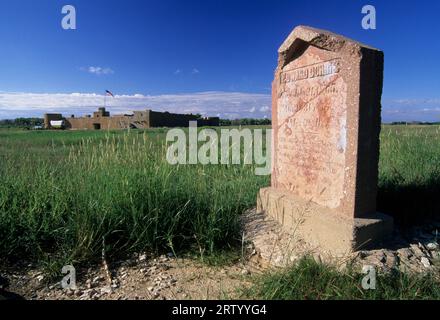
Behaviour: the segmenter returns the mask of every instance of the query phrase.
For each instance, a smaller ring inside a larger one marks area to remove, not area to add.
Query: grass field
[[[256,279],[251,287],[240,290],[243,297],[251,299],[274,300],[346,300],[407,300],[440,299],[440,284],[433,274],[411,275],[396,271],[390,274],[378,274],[376,280],[376,290],[364,290],[361,285],[364,275],[353,270],[339,271],[330,266],[316,263],[313,258],[305,257],[294,266],[284,271],[264,274]]]
[[[166,161],[165,129],[154,130],[67,132],[0,130],[0,255],[4,260],[31,259],[45,263],[81,263],[100,258],[104,238],[107,255],[118,256],[141,250],[156,252],[166,250],[195,252],[202,255],[209,255],[234,247],[240,240],[239,215],[246,209],[255,205],[257,190],[269,184],[269,176],[255,176],[253,166],[233,165],[204,165],[171,166]],[[380,173],[378,207],[383,212],[392,214],[398,222],[404,224],[440,212],[440,126],[384,126],[381,137]]]
[[[379,179],[378,210],[393,215],[397,223],[404,226],[413,224],[426,217],[440,216],[440,125],[430,126],[385,126],[382,130],[379,169]]]
[[[15,259],[26,257],[40,260],[81,263],[100,257],[104,237],[108,256],[128,254],[135,251],[146,250],[151,252],[193,250],[202,255],[209,255],[215,251],[228,249],[239,241],[240,234],[238,218],[241,212],[254,205],[257,190],[268,183],[268,177],[254,176],[252,166],[173,166],[166,162],[165,130],[149,130],[145,131],[88,132],[0,131],[0,138],[0,240],[0,256]]]

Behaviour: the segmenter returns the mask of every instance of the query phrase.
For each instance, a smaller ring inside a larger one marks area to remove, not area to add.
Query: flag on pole
[[[114,97],[113,93],[108,90],[106,90],[106,95],[110,95],[110,96]]]

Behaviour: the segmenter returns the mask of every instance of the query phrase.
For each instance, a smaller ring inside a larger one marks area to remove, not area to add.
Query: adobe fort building
[[[197,121],[197,126],[219,126],[219,118],[215,117],[201,118],[195,115],[189,114],[177,114],[166,112],[158,112],[150,110],[138,111],[134,111],[133,114],[118,115],[110,116],[110,113],[104,108],[99,108],[98,111],[94,112],[93,116],[89,115],[77,118],[73,115],[67,118],[59,114],[49,113],[44,115],[44,129],[61,129],[84,130],[106,130],[136,128],[141,129],[160,127],[187,127],[190,121]]]

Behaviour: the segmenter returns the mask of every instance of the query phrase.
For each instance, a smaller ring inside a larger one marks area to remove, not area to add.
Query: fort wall
[[[110,116],[110,113],[104,108],[99,108],[98,111],[94,112],[93,116],[89,115],[77,118],[73,116],[65,118],[60,114],[45,114],[44,119],[45,129],[52,129],[50,121],[64,121],[64,128],[72,130],[109,130],[135,128],[142,129],[158,127],[188,127],[190,121],[197,121],[198,126],[219,126],[219,117],[207,118],[200,118],[195,115],[189,114],[177,114],[166,112],[158,112],[150,110],[138,111],[134,111],[133,114],[125,115],[120,115]]]

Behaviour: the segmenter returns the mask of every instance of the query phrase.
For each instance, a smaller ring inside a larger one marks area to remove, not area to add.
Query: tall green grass
[[[378,210],[393,215],[397,223],[403,226],[410,226],[421,221],[426,218],[440,217],[440,126],[436,125],[428,126],[403,126],[386,126],[382,127],[379,172]]]
[[[243,297],[254,299],[275,300],[348,300],[377,300],[392,299],[396,300],[433,299],[440,300],[440,281],[434,274],[416,275],[405,274],[397,271],[389,274],[378,274],[376,278],[376,288],[368,290],[362,288],[362,280],[365,275],[352,270],[340,271],[333,267],[315,262],[312,258],[305,257],[298,264],[284,271],[267,273],[254,279],[252,287],[240,290]]]
[[[247,208],[254,205],[257,190],[268,183],[267,178],[255,176],[251,166],[236,166],[168,165],[165,157],[167,148],[163,134],[152,130],[144,132],[135,131],[131,133],[103,133],[86,138],[83,133],[71,132],[77,137],[68,137],[69,144],[64,138],[66,133],[51,132],[55,139],[44,139],[34,132],[24,135],[17,133],[2,140],[2,154],[0,174],[0,253],[2,257],[16,258],[25,257],[39,259],[49,256],[68,261],[83,262],[100,256],[104,237],[108,255],[122,255],[141,250],[156,252],[163,250],[181,251],[191,248],[202,254],[209,254],[234,245],[240,237],[239,215]],[[36,149],[19,148],[28,143]]]
[[[102,249],[102,239],[105,240],[107,255],[123,255],[142,250],[157,252],[164,250],[182,251],[190,249],[202,254],[209,254],[233,246],[240,237],[239,215],[246,209],[255,205],[256,194],[260,188],[269,184],[269,177],[255,176],[254,166],[232,165],[197,165],[171,166],[166,161],[165,129],[141,131],[73,131],[65,132],[0,130],[0,259],[54,259],[66,262],[85,262],[99,257]],[[378,209],[395,217],[397,222],[410,224],[422,217],[440,214],[440,126],[386,126],[382,129],[379,182]]]

